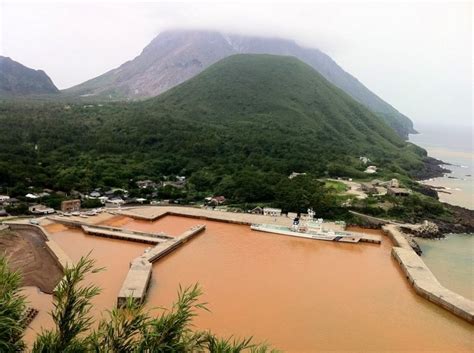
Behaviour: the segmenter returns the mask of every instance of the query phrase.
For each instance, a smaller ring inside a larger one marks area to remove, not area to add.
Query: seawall
[[[464,319],[474,325],[474,302],[442,286],[421,258],[415,252],[410,245],[408,241],[396,225],[387,225],[382,228],[395,245],[392,249],[392,256],[396,259],[405,275],[417,294],[449,311],[455,315]]]

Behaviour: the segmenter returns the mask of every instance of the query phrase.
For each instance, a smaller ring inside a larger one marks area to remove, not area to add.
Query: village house
[[[39,197],[38,195],[30,193],[29,193],[25,195],[26,198],[31,199],[38,199]]]
[[[61,211],[67,213],[77,212],[80,211],[81,205],[81,201],[78,199],[74,199],[76,200],[66,200],[61,202]]]
[[[292,172],[289,176],[289,177],[287,178],[292,179],[298,176],[302,176],[306,175],[306,173],[302,173]]]
[[[363,191],[368,194],[376,194],[378,193],[378,189],[376,187],[373,183],[361,183],[361,187],[362,191]]]
[[[209,200],[207,200],[209,205],[214,206],[218,206],[224,203],[225,203],[226,199],[224,196],[215,196],[210,198],[205,198]]]
[[[397,196],[409,196],[411,192],[407,189],[406,188],[394,187],[388,187],[387,189],[387,193],[388,195]]]
[[[6,195],[0,195],[0,204],[2,204],[10,199],[10,197]]]
[[[368,174],[373,174],[377,172],[377,167],[372,165],[370,166],[368,166],[364,172]]]
[[[39,214],[43,215],[47,214],[51,214],[55,212],[55,210],[44,205],[40,204],[36,204],[29,207],[29,212],[33,214]]]
[[[263,214],[267,216],[277,217],[281,216],[282,212],[282,210],[278,208],[272,208],[267,207],[263,208]]]
[[[18,199],[14,198],[11,198],[7,199],[2,202],[0,202],[3,206],[10,206],[16,204],[20,202]]]
[[[392,179],[388,182],[388,186],[391,187],[395,188],[399,188],[400,186],[398,179],[394,179],[396,178]]]
[[[259,214],[259,215],[263,214],[263,208],[262,208],[258,206],[256,207],[250,211],[250,213],[255,214]]]
[[[156,187],[156,183],[151,180],[141,180],[136,182],[137,187],[141,189],[151,188],[155,188]]]
[[[93,198],[99,198],[101,196],[100,192],[96,191],[94,191],[90,193],[89,196]]]

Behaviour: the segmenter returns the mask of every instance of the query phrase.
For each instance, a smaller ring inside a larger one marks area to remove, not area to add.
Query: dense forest
[[[333,176],[365,178],[365,166],[358,158],[366,155],[378,168],[380,177],[408,178],[423,168],[426,152],[420,148],[404,141],[378,117],[327,81],[311,67],[294,58],[268,55],[237,55],[222,60],[192,79],[157,97],[142,102],[93,104],[54,102],[0,102],[0,186],[21,193],[29,186],[59,190],[89,192],[95,188],[128,187],[137,180],[146,178],[156,180],[171,175],[185,175],[188,179],[188,191],[193,195],[222,194],[239,202],[275,201],[292,172],[304,172],[314,177]]]

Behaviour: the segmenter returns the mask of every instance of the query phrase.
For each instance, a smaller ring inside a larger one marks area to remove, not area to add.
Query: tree
[[[12,271],[9,268],[5,256],[0,256],[0,352],[18,352],[25,348],[22,339],[24,328],[23,320],[26,308],[25,297],[20,294],[20,286],[21,278],[18,272]]]
[[[33,348],[33,352],[52,353],[86,352],[89,340],[88,336],[80,336],[89,330],[93,321],[89,313],[92,307],[91,299],[100,293],[100,289],[96,286],[90,285],[85,286],[81,284],[87,274],[99,271],[101,269],[94,268],[95,262],[88,257],[80,259],[76,265],[65,269],[63,278],[56,287],[54,291],[54,308],[51,314],[56,327],[52,330],[43,331],[38,337]]]
[[[43,331],[38,337],[33,347],[33,353],[84,353],[120,353],[183,352],[236,353],[245,351],[257,353],[276,352],[265,345],[252,344],[252,338],[236,339],[220,339],[210,332],[204,331],[195,331],[191,329],[192,320],[197,314],[197,310],[207,310],[206,304],[199,301],[201,290],[197,284],[187,288],[179,288],[177,300],[170,310],[161,309],[161,314],[157,317],[152,316],[150,312],[145,310],[143,304],[135,302],[132,298],[128,298],[125,305],[108,312],[108,317],[102,320],[95,331],[89,332],[93,322],[90,312],[92,307],[91,299],[100,293],[100,289],[92,285],[82,285],[86,275],[102,270],[95,268],[95,262],[88,256],[80,259],[76,265],[65,270],[64,276],[56,288],[54,294],[54,306],[52,317],[56,327],[52,330]]]

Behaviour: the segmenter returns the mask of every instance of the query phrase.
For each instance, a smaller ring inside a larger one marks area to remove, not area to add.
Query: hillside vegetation
[[[184,175],[188,177],[190,191],[197,193],[221,193],[245,202],[276,199],[278,183],[283,183],[291,172],[305,172],[315,176],[337,176],[364,177],[365,166],[360,163],[359,156],[368,156],[383,176],[408,175],[422,169],[425,151],[403,140],[377,116],[330,83],[311,67],[292,57],[264,55],[235,55],[222,60],[192,79],[155,98],[143,102],[68,105],[56,103],[21,103],[5,102],[0,105],[0,185],[21,188],[32,185],[67,191],[71,190],[88,191],[97,187],[126,187],[135,180],[142,178],[157,179],[164,175]]]
[[[382,118],[406,140],[409,133],[415,133],[412,121],[368,89],[358,80],[342,68],[329,56],[317,49],[304,47],[291,40],[276,38],[269,38],[199,30],[171,30],[162,32],[147,45],[140,55],[116,68],[74,87],[62,91],[62,96],[91,100],[115,100],[138,99],[156,96],[173,87],[195,76],[213,64],[226,57],[237,54],[265,54],[294,56],[311,66],[330,82],[370,109]]]

